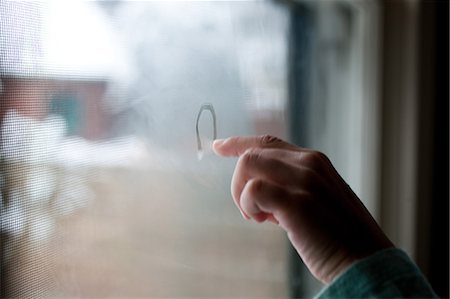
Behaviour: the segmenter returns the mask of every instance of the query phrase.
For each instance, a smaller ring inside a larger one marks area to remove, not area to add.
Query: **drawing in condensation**
[[[197,116],[196,123],[197,148],[197,156],[199,160],[201,160],[207,148],[202,145],[202,139],[200,135],[199,128],[199,123],[202,113],[206,110],[210,112],[212,117],[213,123],[213,136],[212,140],[215,140],[217,137],[217,131],[216,116],[214,108],[212,104],[208,103],[204,103],[200,108],[200,109]]]

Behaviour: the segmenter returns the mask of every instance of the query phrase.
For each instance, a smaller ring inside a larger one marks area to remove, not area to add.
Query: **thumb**
[[[260,136],[248,136],[244,137],[242,136],[230,137],[226,139],[218,139],[213,142],[213,149],[216,154],[220,156],[232,157],[236,157],[241,155],[247,150],[251,148],[274,148],[287,149],[294,150],[298,148],[276,137],[268,135],[264,135]]]

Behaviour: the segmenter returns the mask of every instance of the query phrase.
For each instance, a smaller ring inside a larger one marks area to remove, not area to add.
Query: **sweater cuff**
[[[408,256],[404,251],[396,248],[389,248],[378,252],[352,265],[335,279],[332,283],[322,290],[316,297],[317,299],[336,298],[438,298],[419,269]]]

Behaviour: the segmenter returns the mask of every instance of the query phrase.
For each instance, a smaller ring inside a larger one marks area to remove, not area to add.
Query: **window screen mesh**
[[[174,296],[287,297],[287,248],[284,234],[274,226],[253,224],[242,220],[230,197],[229,186],[235,160],[217,158],[207,150],[202,160],[197,160],[195,128],[196,116],[203,102],[211,103],[216,111],[219,137],[241,134],[270,133],[283,137],[285,132],[287,23],[289,19],[286,6],[270,2],[130,2],[123,1],[91,2],[64,1],[37,2],[0,1],[0,77],[1,81],[0,124],[1,183],[0,232],[0,286],[2,296],[147,297]],[[212,125],[210,115],[203,115],[200,121],[201,138],[208,149],[212,137]]]

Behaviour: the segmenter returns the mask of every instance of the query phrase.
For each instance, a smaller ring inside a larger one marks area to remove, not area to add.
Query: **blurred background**
[[[277,1],[58,1],[28,2],[0,0],[0,296],[7,297],[312,297],[322,286],[312,278],[278,226],[244,221],[232,202],[229,186],[236,159],[216,158],[210,150],[214,130],[211,115],[206,112],[199,118],[199,132],[205,152],[200,160],[197,151],[196,118],[203,103],[214,105],[219,139],[232,135],[270,134],[325,152],[397,246],[410,253],[440,296],[449,296],[449,192],[448,1],[389,0]]]

